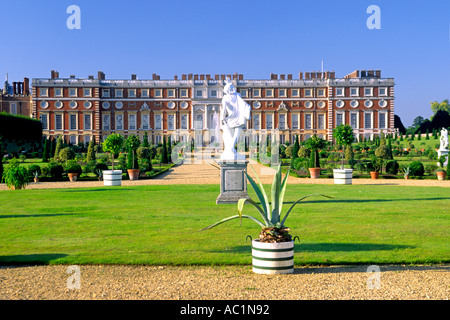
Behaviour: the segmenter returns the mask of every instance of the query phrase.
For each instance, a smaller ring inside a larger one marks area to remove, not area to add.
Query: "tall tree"
[[[438,101],[431,102],[431,109],[434,114],[435,114],[439,111],[444,111],[450,114],[450,104],[448,99],[446,99],[439,103]]]

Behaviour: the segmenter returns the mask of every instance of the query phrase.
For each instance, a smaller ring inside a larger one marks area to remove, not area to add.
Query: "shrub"
[[[24,189],[26,186],[28,182],[27,174],[28,172],[26,168],[19,165],[18,161],[14,159],[3,173],[3,178],[5,183],[9,189]]]
[[[52,162],[49,164],[49,168],[50,176],[55,179],[61,179],[64,172],[64,170],[63,166],[57,163]]]
[[[419,161],[413,161],[409,166],[410,170],[410,174],[413,176],[423,176],[424,174],[424,168],[423,164]]]
[[[77,160],[68,160],[67,163],[66,168],[65,168],[68,173],[77,173],[79,177],[82,173],[82,169],[80,165],[75,161]]]
[[[76,155],[72,148],[68,147],[65,148],[61,149],[61,150],[59,153],[59,158],[61,161],[66,162],[69,160],[74,160]]]
[[[397,161],[393,160],[389,161],[388,161],[386,165],[386,172],[390,174],[395,175],[397,174],[399,169],[399,165]]]
[[[101,176],[102,175],[102,171],[104,170],[108,170],[108,166],[104,163],[99,163],[95,164],[95,165],[93,169],[93,171],[97,177]]]
[[[307,148],[305,146],[301,146],[303,147],[300,147],[298,153],[297,152],[297,157],[305,158],[309,158],[310,157],[310,153],[311,151]]]
[[[88,148],[86,160],[88,162],[94,161],[96,160],[95,149],[95,142],[93,138],[89,143]]]
[[[292,162],[292,166],[294,170],[299,171],[306,171],[307,167],[308,169],[307,162],[308,160],[302,157],[296,157]]]
[[[33,176],[35,172],[38,172],[38,175],[42,174],[41,173],[41,169],[39,165],[37,165],[33,164],[28,167],[28,174],[29,176]]]

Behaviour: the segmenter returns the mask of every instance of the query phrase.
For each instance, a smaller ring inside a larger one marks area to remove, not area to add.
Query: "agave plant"
[[[272,183],[271,192],[271,202],[269,202],[268,197],[260,180],[254,169],[250,166],[255,174],[258,184],[253,180],[247,172],[244,172],[256,194],[260,203],[259,204],[250,198],[243,198],[239,200],[237,206],[238,214],[224,219],[213,224],[201,230],[201,231],[209,229],[233,219],[239,219],[246,218],[252,220],[263,228],[259,236],[261,242],[285,242],[291,240],[291,235],[289,234],[290,228],[286,227],[286,221],[294,207],[301,201],[311,196],[318,195],[329,198],[331,197],[320,194],[313,194],[302,197],[293,203],[284,215],[282,215],[283,202],[287,184],[290,168],[282,180],[281,167],[281,163],[277,169]],[[254,206],[258,211],[263,221],[261,221],[252,216],[242,214],[245,202],[247,202]]]

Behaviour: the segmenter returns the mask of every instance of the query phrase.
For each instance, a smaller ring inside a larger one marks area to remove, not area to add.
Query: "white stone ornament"
[[[245,159],[245,155],[238,154],[235,148],[235,145],[238,140],[240,134],[247,121],[251,118],[250,113],[251,108],[249,104],[246,103],[236,91],[235,87],[228,77],[225,82],[224,90],[224,94],[220,111],[220,126],[222,130],[222,134],[224,143],[224,150],[219,160],[229,161],[230,160],[241,160]]]

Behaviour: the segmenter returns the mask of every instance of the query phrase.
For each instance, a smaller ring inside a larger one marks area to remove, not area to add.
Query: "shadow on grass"
[[[401,249],[408,249],[415,248],[415,246],[403,245],[380,244],[364,243],[299,243],[301,244],[295,243],[294,251],[295,253],[308,252],[346,252],[379,251],[383,251]],[[225,253],[229,252],[238,253],[251,253],[251,243],[248,243],[248,245],[236,246],[224,249],[225,250],[214,250],[209,252],[220,253]]]
[[[50,253],[48,254],[40,254],[20,255],[0,256],[0,265],[20,265],[20,266],[33,264],[34,265],[45,265],[55,260],[63,258],[67,256],[67,254],[56,254]]]
[[[28,214],[30,215],[25,214],[21,214],[13,215],[15,214],[5,215],[0,215],[0,219],[5,218],[29,218],[44,217],[44,218],[48,217],[61,216],[74,215],[71,213],[60,213],[56,214]]]
[[[301,201],[300,203],[306,204],[307,203],[359,203],[378,202],[376,203],[385,202],[408,201],[433,201],[446,200],[450,200],[450,197],[433,197],[431,198],[413,198],[403,199],[399,198],[393,199],[350,199],[340,200],[336,199],[318,200],[311,200]],[[283,204],[292,204],[295,202],[283,202]],[[260,201],[256,203],[260,204]]]
[[[83,188],[77,189],[79,188],[65,189],[59,189],[59,192],[66,192],[77,193],[96,192],[102,192],[121,191],[127,191],[134,190],[129,188],[124,188],[120,186],[117,186],[116,189],[113,185],[112,187],[98,188]]]
[[[364,273],[369,275],[374,271],[373,264],[363,264],[359,265],[348,265],[326,266],[316,266],[294,267],[294,274],[315,274],[326,273],[324,274],[333,273]],[[439,271],[450,272],[450,266],[446,265],[387,265],[381,264],[375,266],[379,267],[380,272],[419,271]]]

